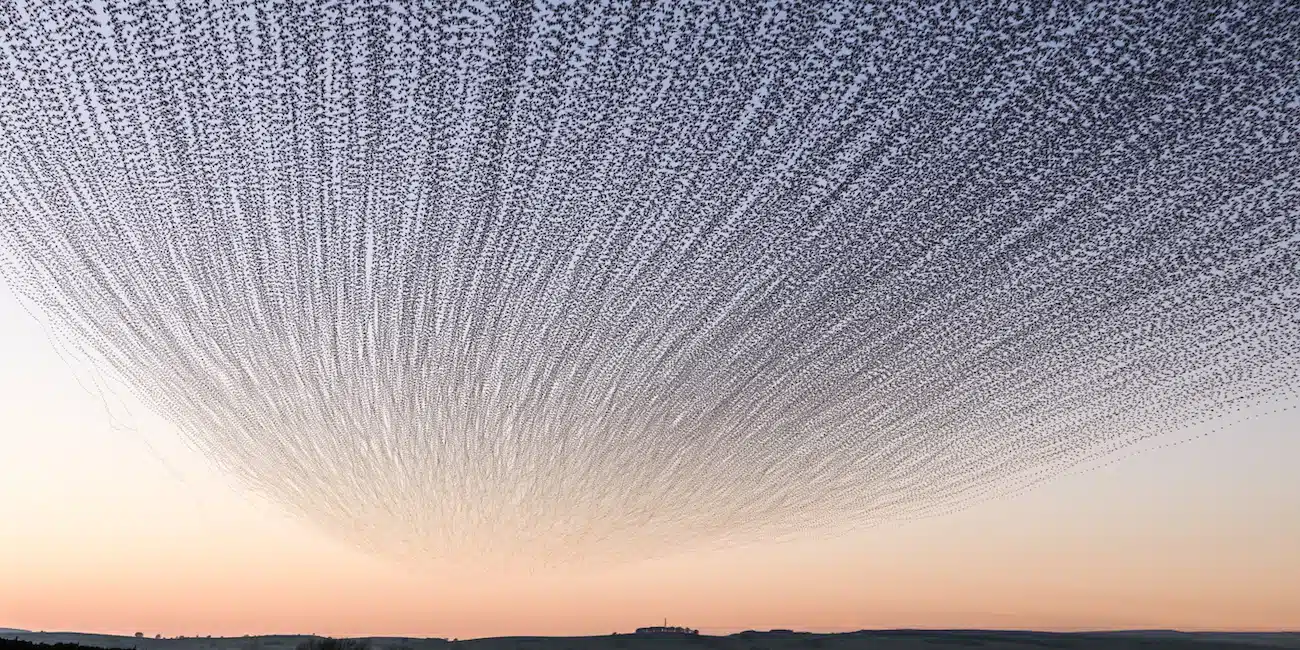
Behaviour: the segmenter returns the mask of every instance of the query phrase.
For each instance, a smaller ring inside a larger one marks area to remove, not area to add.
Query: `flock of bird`
[[[903,3],[596,0],[592,2],[227,0],[27,2],[0,3],[0,272],[65,347],[112,375],[241,483],[354,544],[392,557],[570,562],[615,561],[939,514],[1008,493],[1132,445],[1295,395],[1300,378],[1300,13],[1292,2]]]

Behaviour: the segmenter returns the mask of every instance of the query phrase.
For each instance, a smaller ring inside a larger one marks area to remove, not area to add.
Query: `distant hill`
[[[751,631],[726,636],[692,635],[677,636],[625,634],[584,637],[504,637],[451,641],[433,638],[371,637],[358,639],[369,650],[856,650],[1239,650],[1300,649],[1300,633],[1290,632],[1267,633],[1187,632],[1156,630],[1074,633],[983,630],[870,630],[832,634],[778,630],[765,632]],[[145,638],[96,634],[19,632],[0,639],[0,650],[296,650],[303,641],[322,639],[305,635],[230,637]]]
[[[1130,630],[1098,633],[1108,636],[1166,640],[1171,639],[1191,640],[1206,643],[1226,643],[1243,644],[1277,648],[1293,648],[1300,649],[1300,632],[1185,632],[1173,630]]]
[[[30,631],[21,629],[0,627],[0,634],[17,633],[27,633]]]

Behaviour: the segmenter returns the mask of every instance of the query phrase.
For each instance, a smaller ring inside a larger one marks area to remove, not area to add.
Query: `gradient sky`
[[[82,387],[33,321],[6,292],[0,306],[0,457],[6,461],[0,480],[0,627],[173,635],[287,633],[468,637],[516,634],[590,634],[623,631],[666,618],[712,633],[774,626],[826,630],[905,626],[932,627],[1261,629],[1300,627],[1300,474],[1293,470],[1300,448],[1296,415],[1270,415],[1179,446],[1156,450],[1089,473],[1067,477],[1018,498],[990,503],[947,517],[869,530],[846,538],[687,554],[596,574],[468,575],[449,569],[420,573],[349,548],[234,489],[175,437],[170,428],[128,402],[136,431],[114,427],[100,401]]]

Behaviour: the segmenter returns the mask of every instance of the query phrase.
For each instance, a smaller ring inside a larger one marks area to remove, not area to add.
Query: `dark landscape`
[[[568,637],[506,637],[460,640],[434,638],[374,637],[351,639],[334,639],[305,635],[155,638],[58,632],[3,631],[0,650],[78,650],[84,648],[152,650],[434,650],[622,650],[684,648],[727,650],[829,650],[859,648],[879,648],[885,650],[910,650],[975,647],[993,650],[1047,648],[1114,650],[1206,650],[1213,648],[1252,650],[1263,648],[1300,648],[1300,632],[1184,632],[1169,630],[1145,630],[1074,633],[980,630],[866,630],[854,632],[825,634],[808,632],[748,631],[724,636],[615,634],[604,636]]]

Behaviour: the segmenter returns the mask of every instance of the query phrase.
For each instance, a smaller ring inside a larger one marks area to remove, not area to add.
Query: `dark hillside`
[[[585,637],[499,637],[456,641],[385,637],[341,639],[301,636],[213,638],[170,638],[164,639],[84,635],[85,643],[38,643],[40,633],[26,633],[18,639],[0,639],[0,650],[243,650],[833,650],[963,650],[967,648],[989,650],[1256,650],[1300,647],[1300,636],[1289,633],[1256,634],[1246,633],[1060,633],[982,630],[884,630],[831,634],[786,631],[766,632],[744,632],[727,636],[623,634]]]

